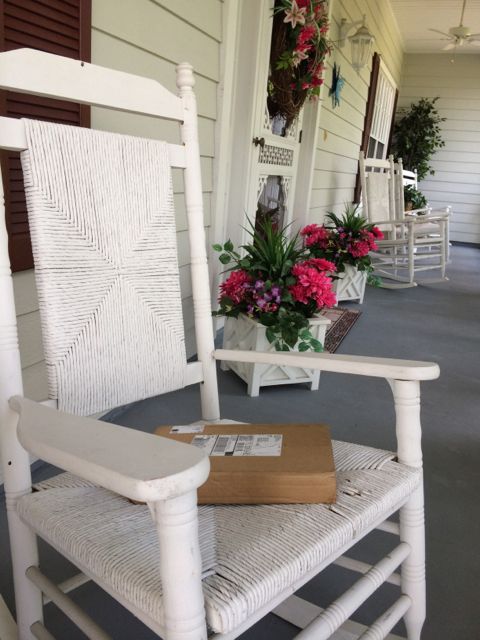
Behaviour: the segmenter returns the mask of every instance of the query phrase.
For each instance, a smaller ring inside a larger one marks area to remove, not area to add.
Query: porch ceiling
[[[459,26],[463,0],[390,0],[391,5],[404,41],[404,50],[408,53],[443,53],[443,48],[447,43],[440,34],[434,33],[427,29],[432,28],[448,33],[450,27]],[[480,33],[480,0],[467,0],[463,22],[464,26],[469,27],[472,33]],[[473,54],[480,55],[480,47],[466,43],[462,46],[457,46],[454,54]],[[451,55],[453,50],[444,52]]]

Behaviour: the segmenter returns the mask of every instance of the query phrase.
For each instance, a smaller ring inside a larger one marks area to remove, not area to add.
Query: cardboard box
[[[217,425],[171,427],[163,426],[156,429],[155,434],[203,447],[210,457],[211,471],[208,480],[198,491],[199,504],[262,504],[285,503],[333,503],[336,496],[336,482],[330,434],[327,426],[316,424],[221,424]]]

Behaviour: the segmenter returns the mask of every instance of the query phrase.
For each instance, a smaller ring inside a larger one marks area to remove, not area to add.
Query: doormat
[[[362,313],[360,310],[350,310],[339,307],[321,310],[321,315],[331,320],[332,324],[327,328],[324,345],[324,349],[326,352],[333,353],[336,351],[340,344]]]

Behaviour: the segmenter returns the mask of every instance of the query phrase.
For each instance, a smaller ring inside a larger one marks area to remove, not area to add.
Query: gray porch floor
[[[441,379],[422,384],[422,394],[426,497],[428,612],[422,640],[472,640],[480,637],[480,609],[478,601],[480,578],[480,555],[477,550],[480,537],[479,495],[480,487],[480,249],[458,246],[453,248],[448,282],[395,291],[368,288],[363,308],[363,314],[339,348],[339,353],[398,357],[439,362],[441,369]],[[245,384],[230,372],[220,374],[223,415],[233,419],[254,422],[325,422],[331,425],[333,437],[394,449],[393,411],[389,387],[381,380],[324,373],[317,393],[302,385],[266,388],[257,399],[247,398]],[[196,390],[189,389],[135,405],[114,418],[116,422],[149,430],[157,425],[193,421],[198,417],[199,407]],[[154,637],[151,632],[118,607],[110,598],[91,585],[85,585],[76,592],[75,598],[91,611],[116,639],[146,640]],[[301,590],[303,596],[319,604],[328,604],[354,576],[345,569],[328,570]],[[286,640],[295,636],[294,627],[270,615],[241,637],[247,640]],[[0,516],[0,541],[2,552],[0,571],[0,590],[10,607],[13,599],[8,557],[4,504]],[[360,622],[370,622],[396,597],[396,588],[387,586],[381,596],[375,596],[353,616]],[[46,612],[47,623],[56,638],[74,640],[83,636],[50,605]],[[382,533],[376,539],[361,545],[362,558],[374,561],[392,543]],[[71,567],[61,559],[54,563],[55,579],[64,579],[71,574]],[[48,549],[42,548],[42,557],[53,555]],[[44,475],[48,470],[38,469],[37,475]]]

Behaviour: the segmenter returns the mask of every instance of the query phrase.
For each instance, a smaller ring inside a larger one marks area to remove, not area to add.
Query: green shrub
[[[412,103],[409,110],[397,120],[394,126],[390,152],[397,158],[402,158],[404,168],[410,170],[417,170],[418,180],[424,179],[428,174],[433,175],[434,171],[429,163],[436,150],[446,145],[441,136],[440,123],[447,119],[440,117],[435,107],[438,97],[432,99],[426,98],[421,98],[418,103]]]

